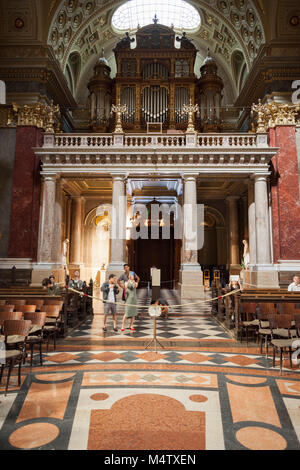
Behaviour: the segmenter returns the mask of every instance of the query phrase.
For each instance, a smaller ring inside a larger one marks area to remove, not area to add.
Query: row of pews
[[[214,287],[212,290],[212,298],[218,298],[212,302],[212,312],[218,320],[225,325],[228,329],[233,330],[235,336],[237,339],[241,323],[246,318],[243,318],[243,305],[246,304],[253,303],[257,304],[257,309],[259,309],[262,304],[269,304],[270,308],[276,313],[281,314],[290,313],[288,314],[300,313],[300,292],[288,292],[287,289],[261,289],[245,288],[242,291],[226,297],[221,297],[230,292],[230,288],[220,288]]]
[[[6,300],[8,304],[11,299],[24,299],[28,305],[28,300],[33,300],[38,299],[63,301],[62,308],[60,314],[60,335],[66,337],[70,329],[74,329],[87,320],[93,313],[93,303],[91,298],[93,295],[93,282],[91,281],[89,285],[84,285],[82,293],[87,295],[82,295],[68,291],[66,288],[61,289],[61,295],[58,296],[48,295],[47,290],[45,290],[41,287],[27,286],[16,286],[0,287],[0,300]]]

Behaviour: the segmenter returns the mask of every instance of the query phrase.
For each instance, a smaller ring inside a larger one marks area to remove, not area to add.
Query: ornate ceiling
[[[196,74],[199,69],[202,61],[206,55],[207,46],[211,49],[219,61],[224,77],[228,79],[235,90],[230,93],[230,100],[235,99],[239,88],[238,79],[243,67],[248,71],[258,53],[260,47],[265,41],[265,35],[260,16],[252,0],[205,0],[189,1],[197,8],[201,16],[202,22],[200,30],[193,36],[194,42],[199,50],[199,56],[196,65]],[[112,29],[111,18],[116,8],[126,1],[106,0],[62,0],[52,13],[52,21],[49,29],[48,44],[52,46],[62,68],[65,72],[70,55],[72,59],[68,73],[72,74],[72,80],[75,94],[78,95],[78,85],[81,81],[80,78],[84,76],[86,82],[87,68],[92,73],[92,67],[99,56],[103,47],[113,69],[114,69],[112,49],[119,37],[118,33]],[[74,56],[80,65],[81,75],[74,74]]]
[[[4,80],[12,80],[20,74],[15,67],[47,67],[51,64],[58,81],[62,84],[65,79],[58,78],[61,71],[65,74],[70,90],[65,90],[65,95],[69,96],[65,103],[61,96],[54,97],[68,108],[67,102],[72,103],[71,92],[79,105],[86,106],[87,90],[86,86],[103,46],[113,71],[115,66],[112,50],[119,38],[119,34],[111,28],[111,19],[114,12],[125,0],[0,0],[0,66],[2,67]],[[225,105],[237,102],[238,96],[245,95],[245,91],[241,94],[244,85],[251,88],[247,101],[258,98],[253,90],[254,72],[265,60],[266,73],[270,73],[270,68],[280,68],[280,77],[285,72],[283,63],[296,67],[299,46],[300,12],[299,0],[186,0],[197,8],[201,17],[201,28],[191,37],[199,51],[194,72],[198,74],[208,46],[219,65],[219,74],[226,83],[224,101]],[[14,74],[8,70],[13,67]],[[296,71],[290,76],[295,77]],[[272,59],[266,61],[265,57]]]

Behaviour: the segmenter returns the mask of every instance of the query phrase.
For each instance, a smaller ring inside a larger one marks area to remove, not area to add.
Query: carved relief
[[[245,0],[235,0],[236,7],[240,10],[243,10],[245,8],[246,4]]]
[[[80,25],[82,21],[82,14],[80,13],[81,14],[76,14],[73,19],[72,23],[74,28],[78,28]]]
[[[87,1],[84,6],[84,14],[87,16],[91,14],[95,7],[95,5],[93,1]]]
[[[244,25],[241,30],[241,32],[243,39],[247,44],[249,40],[249,31]]]
[[[218,1],[218,5],[221,11],[224,12],[228,12],[229,10],[228,2],[223,0],[222,1]]]
[[[74,9],[75,10],[77,6],[77,0],[68,0],[67,3],[67,10],[69,13],[73,13]]]
[[[63,43],[61,43],[58,48],[57,51],[57,56],[59,60],[62,60],[63,58],[64,51],[64,47]]]
[[[58,41],[58,31],[56,27],[55,30],[54,28],[51,34],[51,41],[53,46],[56,46]]]
[[[254,27],[256,20],[253,10],[249,9],[248,11],[247,9],[246,17],[248,25],[252,28],[253,27]]]
[[[235,12],[232,12],[231,15],[231,19],[233,24],[237,27],[240,25],[240,19],[239,15]]]
[[[35,126],[39,128],[43,128],[46,132],[50,133],[54,133],[54,125],[55,121],[54,116],[57,115],[60,117],[60,110],[59,105],[54,106],[52,100],[49,106],[38,102],[28,105],[19,106],[14,103],[12,107],[11,113],[7,116],[7,126],[13,122],[20,126]]]
[[[253,59],[255,55],[256,50],[255,49],[253,42],[251,41],[248,46],[248,49],[250,57]]]
[[[260,27],[258,26],[257,26],[254,33],[254,37],[255,41],[258,46],[261,44],[263,36],[262,37],[262,32]]]
[[[60,30],[63,29],[66,23],[66,13],[63,11],[61,11],[58,17],[58,22],[57,20],[58,27]]]

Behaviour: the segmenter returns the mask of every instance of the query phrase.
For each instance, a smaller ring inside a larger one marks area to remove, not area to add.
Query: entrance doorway
[[[139,239],[135,241],[134,240],[133,249],[134,270],[137,272],[141,279],[141,287],[145,287],[146,283],[150,282],[151,278],[150,274],[151,266],[161,270],[161,288],[171,289],[175,288],[178,280],[180,265],[180,256],[181,240],[174,240],[174,231],[171,227],[170,239],[162,239],[161,229],[159,239],[150,239],[150,229],[149,232],[149,239]]]

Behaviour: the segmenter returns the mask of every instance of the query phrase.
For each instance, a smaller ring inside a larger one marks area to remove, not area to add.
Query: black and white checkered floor
[[[160,298],[167,301],[169,308],[169,319],[157,318],[157,337],[169,340],[175,339],[192,340],[232,340],[231,336],[210,316],[211,310],[211,303],[208,296],[203,304],[196,300],[188,299],[181,301],[177,291],[174,290],[162,289]],[[102,315],[95,315],[93,321],[88,321],[81,327],[69,335],[69,339],[95,340],[100,338],[112,338],[116,337],[121,338],[141,339],[143,338],[147,339],[153,337],[153,321],[148,314],[148,307],[151,302],[151,292],[146,289],[138,289],[138,304],[145,307],[139,308],[139,317],[134,324],[135,332],[126,327],[125,332],[121,332],[121,319],[125,310],[125,304],[117,305],[118,317],[117,323],[118,331],[114,333],[112,319],[109,315],[107,322],[107,331],[103,332],[103,319]],[[182,307],[173,307],[182,304]],[[126,326],[130,326],[128,320]]]
[[[230,335],[210,317],[190,317],[172,318],[167,319],[157,318],[157,337],[170,340],[180,339],[191,340],[195,339],[216,340],[231,340]],[[99,339],[99,336],[106,338],[118,337],[119,338],[151,338],[153,334],[153,320],[149,317],[147,318],[143,317],[136,320],[134,325],[135,331],[133,332],[128,328],[122,333],[120,329],[121,325],[121,318],[118,318],[118,331],[114,332],[111,317],[107,322],[107,331],[104,333],[100,322],[90,321],[72,333],[68,338],[85,339]]]

